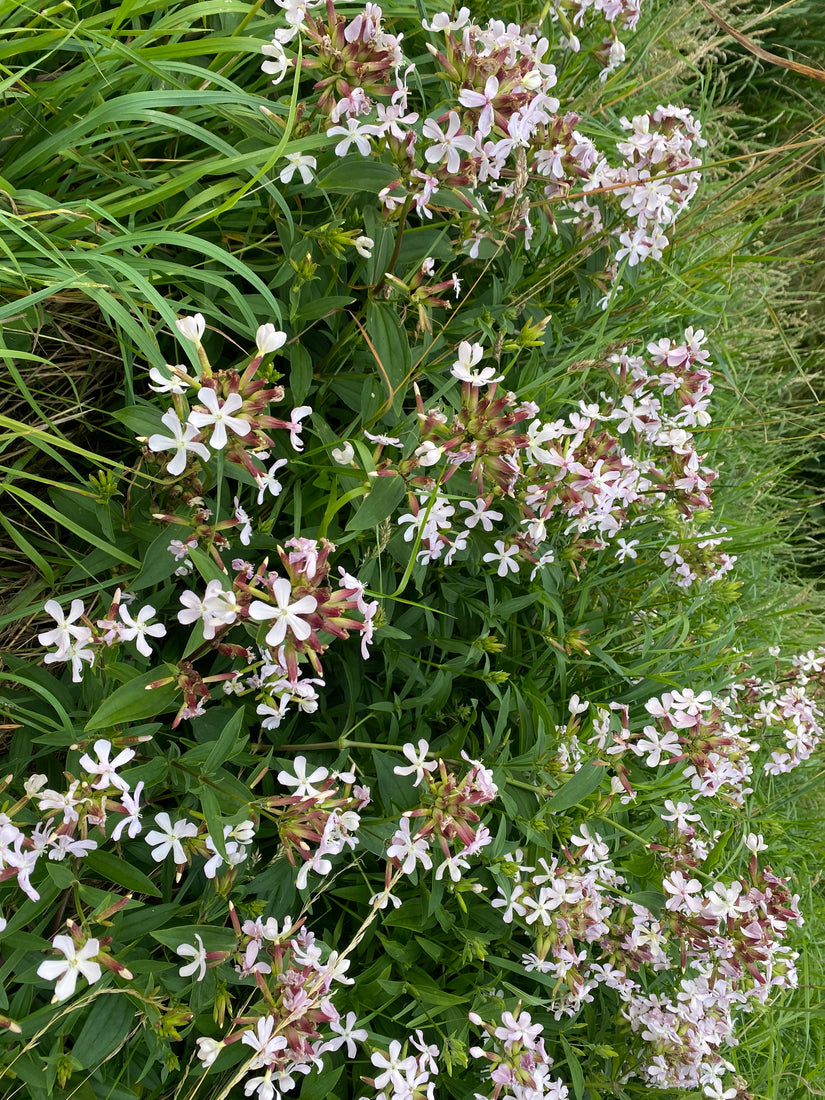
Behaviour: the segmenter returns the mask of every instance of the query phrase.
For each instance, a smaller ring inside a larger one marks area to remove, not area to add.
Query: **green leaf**
[[[353,296],[331,295],[318,298],[303,305],[297,310],[295,317],[295,324],[299,327],[306,322],[318,320],[340,311],[354,301]]]
[[[304,1079],[300,1095],[300,1100],[326,1100],[330,1097],[330,1093],[347,1066],[343,1064],[319,1074],[314,1074],[310,1077]]]
[[[134,592],[160,583],[171,577],[180,564],[168,549],[172,536],[168,530],[162,530],[142,554],[143,562],[141,570],[131,583],[130,590]]]
[[[208,583],[213,580],[219,580],[225,589],[231,588],[231,582],[227,573],[212,557],[199,549],[195,548],[190,550],[189,556],[204,581]]]
[[[63,863],[58,863],[50,862],[46,864],[46,872],[60,890],[64,890],[72,886],[76,880],[74,873],[71,868]]]
[[[568,1067],[574,1094],[577,1100],[582,1100],[585,1088],[585,1080],[580,1061],[578,1057],[562,1033],[559,1037],[565,1052]]]
[[[160,411],[155,406],[148,405],[134,405],[111,413],[114,419],[123,424],[138,436],[149,436],[156,433],[168,434],[168,430],[162,422]]]
[[[597,789],[607,772],[603,767],[586,762],[573,777],[564,784],[550,799],[547,808],[550,813],[557,813],[571,808]]]
[[[382,802],[387,811],[391,811],[392,807],[396,807],[402,810],[408,809],[417,804],[417,796],[410,777],[402,777],[394,774],[394,767],[399,757],[394,753],[390,755],[375,748],[372,752],[373,763]]]
[[[312,358],[306,347],[302,343],[296,342],[288,348],[290,363],[289,384],[293,400],[297,404],[302,404],[310,389],[313,379],[313,367]]]
[[[108,851],[98,849],[88,853],[84,859],[84,866],[107,880],[123,888],[129,892],[156,897],[161,897],[161,892],[147,876],[132,864]]]
[[[408,379],[411,373],[411,352],[406,332],[395,309],[386,302],[371,300],[367,304],[366,331],[371,344],[371,350],[386,393],[386,398],[380,409],[381,414],[391,409],[396,418],[400,413]]]
[[[238,737],[244,720],[245,714],[243,706],[239,706],[229,717],[218,738],[214,743],[202,769],[204,775],[209,777],[213,776],[220,766],[230,759],[247,740],[247,736]]]
[[[83,1027],[73,1044],[72,1055],[84,1069],[97,1069],[107,1057],[120,1047],[126,1038],[135,1019],[135,1010],[128,996],[119,992],[101,992],[94,1003]]]
[[[226,846],[223,831],[223,821],[217,796],[213,790],[202,784],[197,793],[209,831],[216,850],[225,861],[227,859]]]
[[[373,196],[398,179],[398,169],[392,165],[355,156],[338,158],[334,164],[317,178],[317,185],[319,190],[333,193],[352,194],[363,191]]]
[[[375,527],[391,516],[405,494],[405,486],[401,477],[395,474],[389,477],[373,478],[371,490],[346,525],[346,530],[357,531]]]
[[[139,675],[120,687],[102,703],[85,726],[85,732],[99,730],[123,723],[153,717],[175,708],[175,702],[180,690],[176,682],[149,690],[149,684],[177,674],[177,670],[170,666],[164,666]]]

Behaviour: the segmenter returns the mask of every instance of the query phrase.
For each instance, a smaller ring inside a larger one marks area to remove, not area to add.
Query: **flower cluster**
[[[696,190],[697,149],[704,144],[700,126],[685,109],[668,106],[621,122],[630,137],[616,143],[623,162],[613,169],[590,138],[580,132],[577,113],[559,114],[559,100],[550,94],[558,80],[550,41],[519,26],[493,19],[485,26],[474,23],[466,7],[455,18],[440,12],[423,29],[444,37],[440,45],[428,45],[436,70],[449,92],[431,115],[410,105],[410,78],[416,67],[404,58],[402,38],[385,31],[381,7],[372,3],[349,21],[327,0],[325,20],[309,14],[315,4],[285,5],[287,24],[263,50],[268,58],[262,67],[280,83],[291,65],[283,46],[301,32],[303,44],[302,69],[317,77],[318,107],[331,123],[325,133],[337,139],[334,155],[345,158],[353,148],[364,158],[380,152],[399,174],[380,194],[386,213],[404,218],[411,209],[422,219],[432,219],[436,210],[451,220],[456,196],[464,210],[456,242],[475,260],[481,245],[518,231],[529,250],[538,220],[555,228],[557,217],[576,225],[585,237],[600,236],[614,251],[605,273],[613,281],[623,258],[631,267],[650,257],[658,260],[669,243],[665,231]],[[640,7],[632,0],[599,0],[595,7],[609,22],[612,36],[603,42],[604,77],[624,61],[624,49],[616,34],[616,24],[635,29]],[[316,158],[290,153],[289,179],[298,165],[309,175]],[[568,26],[568,0],[557,0],[551,14]],[[572,29],[556,46],[568,50],[580,48]],[[576,0],[573,24],[580,24],[589,6]],[[416,287],[395,282],[414,299],[421,297]],[[601,203],[613,210],[606,223]]]
[[[247,920],[241,927],[234,918],[240,945],[244,943],[242,973],[254,975],[266,1003],[266,1013],[256,1018],[240,1018],[235,1022],[241,1026],[219,1041],[203,1036],[199,1041],[199,1057],[206,1066],[213,1064],[223,1048],[239,1040],[253,1051],[244,1068],[249,1074],[244,1083],[244,1096],[256,1094],[259,1100],[270,1100],[294,1088],[299,1078],[322,1066],[323,1052],[336,1049],[345,1042],[354,1047],[353,1039],[366,1040],[367,1031],[354,1028],[354,1017],[342,1026],[341,1018],[332,1001],[338,986],[353,984],[353,979],[346,976],[351,962],[335,951],[329,952],[302,923],[286,917],[282,926],[270,917],[266,922]],[[328,1026],[334,1034],[325,1041],[320,1031]]]
[[[429,1100],[433,1099],[435,1083],[432,1079],[438,1074],[438,1064],[436,1060],[441,1052],[436,1044],[427,1044],[421,1030],[417,1030],[403,1046],[399,1040],[391,1040],[387,1050],[374,1050],[371,1055],[372,1065],[380,1072],[374,1077],[362,1077],[363,1081],[377,1090],[376,1100]]]
[[[564,555],[575,564],[585,550],[605,548],[614,542],[618,559],[637,558],[639,541],[616,537],[625,528],[645,520],[686,531],[711,505],[711,485],[716,476],[697,449],[693,430],[710,422],[708,403],[712,389],[704,332],[688,329],[680,343],[664,339],[649,345],[650,360],[624,352],[611,357],[608,366],[616,392],[612,397],[602,392],[598,403],[580,399],[578,409],[551,422],[541,418],[539,405],[499,391],[493,367],[482,367],[483,345],[462,342],[451,374],[461,381],[461,401],[457,412],[426,408],[418,395],[419,443],[409,458],[383,460],[378,473],[397,472],[410,483],[410,511],[399,517],[406,541],[416,540],[420,562],[440,560],[449,566],[469,545],[472,535],[500,534],[483,560],[494,564],[499,577],[517,574],[523,561],[533,563],[534,571],[559,557],[554,535],[560,520],[569,542]],[[730,570],[736,558],[719,550],[726,537],[713,530],[704,537],[660,552],[679,586],[718,580]],[[450,499],[441,489],[448,483],[459,490]],[[438,478],[426,471],[438,466]]]
[[[566,1100],[570,1092],[562,1079],[550,1076],[553,1060],[546,1052],[542,1024],[533,1022],[530,1013],[522,1011],[520,1004],[513,1012],[505,1011],[501,1016],[500,1023],[485,1022],[477,1012],[470,1013],[470,1022],[484,1031],[483,1045],[470,1048],[472,1058],[485,1060],[487,1073],[493,1086],[490,1100],[511,1097],[515,1100],[531,1100],[535,1097],[541,1097],[545,1100]]]
[[[56,626],[38,635],[38,642],[45,647],[53,645],[57,648],[44,657],[45,663],[67,662],[71,664],[73,682],[82,682],[84,663],[92,667],[99,647],[110,648],[124,642],[134,642],[136,650],[144,657],[151,657],[154,649],[147,638],[159,639],[166,636],[167,629],[161,622],[153,622],[157,612],[153,606],[145,605],[133,616],[126,603],[133,599],[118,588],[108,609],[106,618],[93,622],[88,618],[83,600],[73,599],[67,614],[56,600],[48,600],[44,606],[44,611],[55,620]]]
[[[463,872],[469,869],[467,858],[480,852],[492,839],[489,829],[480,823],[480,817],[475,808],[495,800],[498,791],[491,771],[479,761],[471,760],[462,750],[462,756],[472,767],[460,781],[441,761],[426,761],[430,745],[422,738],[415,747],[411,742],[403,746],[403,753],[410,762],[409,766],[396,766],[393,771],[400,775],[415,775],[415,787],[426,781],[427,789],[422,799],[423,806],[405,813],[387,851],[389,859],[386,874],[386,883],[388,889],[393,868],[405,874],[412,874],[419,862],[426,871],[433,867],[430,844],[437,840],[443,859],[436,868],[435,877],[439,881],[447,871],[453,884],[459,882]],[[412,819],[421,825],[413,835],[410,828]]]
[[[300,755],[295,758],[292,772],[282,771],[278,773],[278,782],[295,790],[290,796],[269,798],[267,809],[281,811],[279,822],[279,836],[287,857],[294,867],[297,858],[302,861],[296,881],[297,888],[305,889],[310,871],[322,876],[329,874],[334,866],[329,858],[358,845],[359,812],[371,802],[369,788],[357,784],[353,772],[331,774],[326,767],[320,766],[308,772],[306,758]],[[338,784],[345,785],[340,798]]]
[[[277,429],[288,431],[293,449],[300,452],[304,447],[301,435],[304,420],[312,411],[308,405],[294,408],[288,421],[271,416],[268,411],[269,404],[283,400],[282,387],[268,385],[265,379],[256,376],[265,356],[281,348],[288,338],[271,324],[260,325],[256,338],[256,350],[242,374],[235,370],[214,372],[201,341],[206,326],[203,315],[178,319],[177,325],[180,335],[196,344],[201,371],[200,377],[193,377],[180,365],[169,367],[168,377],[154,367],[150,374],[154,381],[153,392],[171,395],[173,404],[161,417],[161,421],[170,434],[154,433],[147,438],[150,453],[174,452],[165,467],[168,474],[178,479],[187,472],[192,455],[206,464],[214,452],[224,452],[228,461],[245,467],[263,490],[272,487],[272,470],[267,472],[264,463],[274,442],[267,432]]]
[[[657,1087],[695,1087],[721,1077],[729,1067],[719,1051],[734,1042],[735,1018],[754,999],[763,1004],[773,991],[796,984],[795,953],[784,943],[789,923],[801,923],[797,899],[767,866],[758,870],[756,851],[765,850],[760,837],[748,836],[745,843],[753,850],[749,878],[728,883],[713,879],[704,886],[684,862],[664,875],[665,909],[658,917],[648,906],[626,900],[627,880],[613,867],[608,847],[599,834],[585,825],[572,834],[565,859],[539,857],[535,866],[528,865],[521,849],[499,861],[501,879],[493,906],[501,911],[503,921],[526,932],[534,941],[534,951],[522,954],[525,971],[552,975],[556,982],[551,1004],[556,1018],[576,1015],[584,1004],[593,1002],[595,989],[613,990],[632,1029],[647,1044],[640,1053],[639,1075]],[[659,993],[656,975],[678,968],[693,972],[680,979],[676,994]],[[699,862],[695,848],[691,857],[694,868]]]

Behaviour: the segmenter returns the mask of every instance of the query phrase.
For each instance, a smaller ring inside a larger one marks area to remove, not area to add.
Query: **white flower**
[[[475,502],[462,500],[459,505],[469,511],[469,515],[463,518],[465,528],[472,529],[480,522],[483,530],[488,532],[492,530],[495,522],[503,519],[503,514],[488,508],[484,498],[477,498]]]
[[[494,118],[493,102],[499,91],[499,81],[495,75],[490,75],[487,79],[483,93],[471,89],[463,88],[458,97],[459,104],[472,109],[481,109],[477,125],[478,132],[482,137],[486,137],[492,129]]]
[[[185,608],[177,614],[178,621],[184,626],[193,623],[200,617],[203,621],[204,638],[210,640],[214,638],[217,626],[231,625],[236,619],[239,608],[233,591],[224,591],[219,578],[208,582],[203,600],[199,598],[196,593],[188,590],[180,594],[180,601]]]
[[[374,443],[384,446],[391,446],[402,447],[401,439],[383,434],[374,434],[365,429],[363,433],[367,439]]]
[[[401,869],[404,874],[411,874],[415,868],[417,861],[421,862],[424,868],[428,870],[432,868],[432,860],[429,854],[427,840],[419,837],[413,838],[410,833],[410,819],[404,816],[401,820],[399,829],[392,838],[392,842],[388,849],[388,857],[402,862]]]
[[[178,954],[185,957],[192,957],[192,961],[179,968],[178,972],[181,977],[188,977],[198,972],[197,981],[202,981],[206,973],[206,953],[200,936],[195,932],[195,938],[197,942],[197,947],[187,944],[181,944],[175,949]]]
[[[48,782],[48,778],[45,774],[39,773],[35,773],[29,777],[24,783],[24,791],[30,797],[35,796]]]
[[[635,549],[639,544],[640,540],[636,539],[626,540],[622,538],[617,538],[617,544],[618,548],[614,554],[619,562],[624,562],[627,558],[636,559],[638,555]]]
[[[259,490],[257,501],[258,506],[262,504],[267,490],[271,493],[273,497],[277,497],[282,491],[282,485],[274,476],[281,468],[287,465],[287,459],[278,459],[269,469],[267,473],[260,473],[257,478]]]
[[[365,1029],[356,1029],[357,1019],[355,1012],[348,1012],[345,1021],[330,1021],[330,1029],[336,1033],[335,1037],[324,1044],[323,1051],[334,1051],[346,1044],[348,1057],[353,1060],[357,1054],[356,1042],[365,1042],[369,1036]]]
[[[156,433],[150,436],[147,442],[149,449],[154,452],[166,450],[174,450],[175,454],[166,467],[167,471],[174,476],[181,475],[186,466],[188,452],[193,452],[206,462],[210,458],[209,451],[203,443],[194,441],[200,431],[192,423],[183,424],[173,409],[169,409],[161,418],[162,422],[172,433],[171,437]]]
[[[333,126],[326,130],[327,136],[343,135],[342,139],[335,147],[335,156],[342,157],[348,154],[351,145],[355,144],[358,151],[362,156],[370,156],[371,148],[369,138],[377,134],[377,128],[372,125],[362,125],[357,118],[348,118],[345,126]]]
[[[146,635],[156,638],[164,637],[167,632],[165,627],[162,623],[149,624],[149,620],[155,615],[155,608],[150,605],[144,606],[138,613],[137,617],[133,618],[127,608],[121,603],[119,610],[121,618],[126,625],[120,632],[121,639],[125,641],[134,640],[138,651],[145,657],[150,657],[153,651],[146,639]]]
[[[290,583],[287,579],[279,578],[273,582],[272,590],[276,606],[257,600],[252,602],[249,608],[249,617],[258,622],[275,620],[266,637],[266,645],[273,647],[281,645],[286,636],[287,630],[291,629],[296,640],[304,641],[310,637],[312,628],[308,622],[299,616],[313,613],[318,605],[314,596],[305,596],[290,604],[292,591]]]
[[[440,163],[447,158],[447,171],[451,174],[458,174],[461,163],[460,150],[468,154],[474,152],[476,147],[475,139],[467,135],[459,134],[461,127],[461,121],[456,111],[449,111],[447,131],[443,131],[434,119],[428,119],[424,122],[422,130],[423,136],[434,142],[425,151],[425,159],[430,163]]]
[[[262,71],[273,76],[272,83],[277,85],[283,79],[289,67],[289,62],[282,44],[277,39],[273,39],[271,44],[264,44],[260,51],[272,60],[265,60],[261,65]]]
[[[56,600],[49,600],[44,604],[44,609],[50,616],[56,620],[57,626],[38,635],[38,642],[44,646],[56,645],[59,653],[63,651],[71,644],[74,639],[86,642],[90,640],[92,631],[87,627],[77,626],[72,625],[75,621],[83,616],[85,612],[83,601],[79,599],[73,599],[69,612],[66,616]]]
[[[199,313],[193,316],[178,318],[175,323],[180,335],[196,344],[200,344],[202,336],[205,330],[205,320],[202,314]]]
[[[371,258],[374,245],[374,240],[368,236],[362,235],[355,239],[354,246],[359,255],[365,258]]]
[[[430,440],[426,440],[417,447],[414,453],[419,462],[419,466],[426,467],[434,465],[443,458],[443,447],[439,446]]]
[[[44,658],[44,663],[49,664],[59,661],[67,661],[72,663],[72,679],[74,683],[81,683],[83,673],[83,662],[88,662],[90,666],[94,663],[95,653],[91,648],[83,648],[89,639],[75,638],[63,649],[53,653],[48,653]],[[87,631],[90,636],[91,631]]]
[[[168,813],[162,812],[155,815],[155,821],[161,831],[153,830],[146,834],[145,839],[152,849],[151,856],[157,862],[162,862],[171,851],[175,863],[181,865],[186,863],[186,857],[181,842],[184,838],[197,836],[197,826],[193,823],[181,819],[172,824]]]
[[[243,546],[249,545],[252,535],[252,526],[250,518],[246,512],[240,505],[237,495],[233,500],[234,508],[234,515],[240,527],[238,537]]]
[[[224,1046],[224,1042],[207,1037],[199,1037],[196,1041],[198,1045],[197,1056],[205,1068],[209,1068],[214,1063]]]
[[[252,428],[249,421],[231,415],[243,407],[243,398],[237,393],[231,393],[222,403],[213,389],[205,387],[198,392],[198,401],[207,408],[208,412],[191,411],[187,423],[200,430],[214,424],[214,430],[209,443],[214,450],[222,450],[226,445],[227,441],[226,428],[244,438]]]
[[[157,393],[176,394],[184,394],[189,387],[189,383],[182,378],[174,374],[171,378],[167,376],[156,367],[152,367],[149,373],[150,378],[155,384],[149,386],[150,390]],[[174,371],[175,367],[168,367],[166,368]]]
[[[451,374],[455,377],[476,387],[490,384],[504,380],[502,375],[496,375],[496,368],[492,366],[485,367],[478,371],[469,369],[479,361],[483,352],[482,346],[478,344],[471,345],[466,341],[462,341],[459,347],[459,359],[452,365]]]
[[[515,544],[505,547],[503,540],[496,540],[494,544],[496,551],[484,555],[483,560],[490,563],[497,562],[498,566],[497,573],[499,577],[506,577],[510,571],[516,574],[519,570],[518,562],[514,560],[515,556],[519,554],[519,547]]]
[[[445,11],[434,15],[430,24],[425,20],[422,21],[422,25],[426,30],[434,32],[448,32],[460,29],[466,25],[470,19],[471,13],[468,7],[462,6],[454,20]]]
[[[269,323],[259,326],[256,333],[256,345],[259,356],[279,350],[283,346],[286,341],[287,337],[286,333],[275,329],[274,324]]]
[[[249,1066],[250,1071],[259,1069],[275,1060],[278,1053],[287,1047],[287,1039],[281,1035],[273,1035],[276,1020],[271,1016],[260,1017],[257,1022],[255,1031],[249,1030],[245,1031],[242,1036],[242,1043],[251,1047],[256,1053]],[[250,1095],[252,1090],[245,1094]]]
[[[277,779],[283,785],[296,788],[294,794],[300,797],[307,797],[319,795],[319,790],[313,784],[323,782],[329,775],[328,769],[321,766],[308,775],[306,766],[307,762],[305,756],[296,756],[293,766],[294,775],[284,771],[279,772]]]
[[[290,441],[294,449],[299,452],[303,450],[303,442],[301,438],[301,433],[304,426],[301,421],[307,416],[311,414],[313,410],[310,406],[300,406],[292,410],[291,417],[287,426],[290,433]]]
[[[748,833],[744,838],[744,845],[754,854],[767,850],[767,845],[762,834]]]
[[[124,749],[110,762],[109,757],[112,747],[111,742],[105,739],[100,739],[95,742],[93,747],[98,760],[93,760],[87,753],[80,757],[79,764],[88,775],[97,776],[99,780],[91,786],[96,790],[102,790],[113,785],[122,791],[129,791],[129,784],[116,774],[116,769],[128,763],[135,755],[134,750],[128,748]]]
[[[132,839],[142,831],[139,803],[141,794],[144,787],[144,781],[140,780],[131,794],[124,792],[121,801],[127,812],[116,824],[111,834],[110,840],[118,842],[124,829],[128,826],[128,835]]]
[[[100,948],[99,940],[91,938],[77,951],[71,937],[63,935],[56,935],[52,942],[53,947],[62,952],[66,958],[62,960],[47,960],[40,964],[37,971],[38,976],[48,981],[57,980],[53,1000],[59,1002],[67,999],[73,995],[79,974],[82,974],[90,985],[101,978],[101,969],[98,963],[91,961],[99,952]]]
[[[311,156],[298,153],[285,154],[285,159],[288,163],[286,167],[281,170],[279,178],[282,183],[287,184],[292,180],[294,174],[297,170],[302,181],[306,186],[312,181],[313,173],[317,165],[316,158]]]
[[[348,465],[352,463],[355,454],[353,445],[346,440],[340,447],[331,449],[330,453],[335,462],[341,465]]]
[[[395,766],[393,770],[395,774],[405,776],[415,773],[414,786],[418,786],[423,780],[425,773],[435,771],[438,766],[436,761],[424,762],[429,750],[429,743],[423,738],[418,741],[418,749],[411,743],[404,744],[402,750],[404,756],[411,761],[410,766]]]

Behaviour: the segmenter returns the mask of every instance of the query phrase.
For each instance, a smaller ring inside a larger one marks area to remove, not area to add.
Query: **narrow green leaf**
[[[365,159],[358,156],[339,158],[317,179],[318,190],[331,193],[352,194],[364,191],[374,195],[398,179],[398,170],[392,165]]]
[[[130,892],[155,897],[161,897],[161,892],[147,876],[132,864],[106,850],[98,849],[88,853],[84,859],[84,865],[98,875]]]
[[[576,1100],[583,1100],[585,1088],[585,1080],[580,1061],[578,1057],[562,1033],[559,1037],[565,1052],[567,1063],[570,1073],[570,1077],[574,1093]]]
[[[213,790],[205,785],[201,785],[197,793],[212,840],[218,853],[225,861],[227,857],[225,841],[223,833],[223,821],[217,796]]]
[[[220,766],[226,762],[237,747],[238,735],[241,729],[245,716],[244,707],[240,705],[228,718],[203,765],[203,774],[208,777],[213,776]],[[240,743],[243,744],[246,740],[245,736]]]
[[[149,690],[150,683],[176,675],[177,671],[173,666],[163,666],[139,675],[120,687],[104,701],[91,717],[84,729],[88,732],[98,730],[122,723],[153,717],[173,709],[180,690],[176,682]]]

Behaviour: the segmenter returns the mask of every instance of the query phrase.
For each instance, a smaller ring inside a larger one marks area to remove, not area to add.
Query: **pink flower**
[[[511,1012],[503,1012],[501,1026],[495,1029],[494,1036],[509,1046],[520,1042],[528,1049],[532,1050],[536,1048],[536,1041],[541,1034],[543,1027],[539,1024],[533,1024],[529,1013],[521,1012],[517,1020]]]
[[[494,115],[493,101],[499,92],[499,81],[495,75],[491,75],[487,79],[483,93],[464,88],[459,94],[458,99],[459,103],[466,107],[473,109],[481,109],[477,125],[478,132],[485,138],[493,127]]]
[[[399,830],[392,838],[392,842],[388,849],[388,857],[402,862],[400,867],[404,874],[411,874],[416,867],[416,863],[420,861],[425,869],[429,870],[432,866],[432,860],[429,854],[427,841],[423,838],[413,838],[410,833],[410,819],[404,816],[401,820]]]

